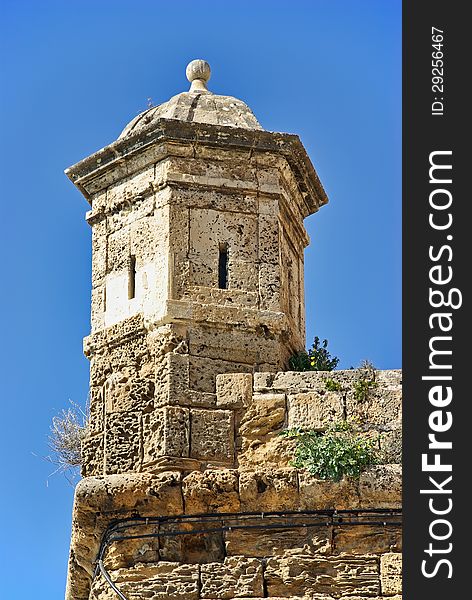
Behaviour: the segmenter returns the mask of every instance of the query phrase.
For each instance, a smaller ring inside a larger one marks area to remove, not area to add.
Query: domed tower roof
[[[188,64],[186,71],[187,79],[192,83],[188,92],[183,92],[173,97],[168,101],[160,105],[148,109],[137,116],[125,127],[118,139],[123,139],[147,129],[160,118],[173,119],[189,122],[194,122],[239,128],[257,130],[263,129],[249,107],[242,101],[231,96],[216,95],[207,89],[207,83],[211,74],[210,66],[206,61],[198,59]]]

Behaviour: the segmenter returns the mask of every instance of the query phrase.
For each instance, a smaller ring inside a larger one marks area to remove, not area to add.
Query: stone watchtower
[[[323,559],[332,545],[333,528],[325,525],[293,529],[293,511],[299,520],[310,511],[336,507],[359,507],[360,488],[325,488],[292,467],[278,435],[285,426],[323,427],[326,418],[343,418],[359,409],[344,391],[326,391],[323,375],[283,373],[291,355],[305,347],[303,252],[309,241],[302,221],[328,202],[326,195],[298,136],[265,131],[245,103],[233,97],[216,95],[207,89],[211,67],[198,59],[187,66],[190,89],[141,114],[128,124],[116,141],[65,171],[92,206],[86,217],[92,228],[92,329],[83,346],[90,363],[90,421],[82,447],[84,477],[76,491],[67,592],[67,600],[127,598],[180,598],[188,600],[246,597],[293,597],[308,592],[326,592],[339,578],[343,593],[372,596],[379,591],[379,560],[355,558],[353,564]],[[320,570],[320,586],[304,574],[295,583],[283,579],[288,567],[270,556],[293,556],[299,549],[309,570]],[[398,375],[388,374],[378,380],[391,397],[389,418],[398,419]],[[389,481],[389,497],[367,504],[387,507],[398,495],[397,475],[376,473],[371,481]],[[249,523],[255,515],[268,532],[260,533]],[[389,533],[384,545],[391,550],[398,538]],[[353,375],[339,373],[340,380],[348,385]],[[268,524],[260,511],[274,512]]]
[[[191,89],[139,115],[124,129],[117,141],[65,171],[91,204],[87,219],[92,227],[92,333],[85,341],[85,352],[91,363],[90,397],[92,426],[84,446],[84,475],[92,475],[174,468],[200,468],[200,463],[233,464],[234,456],[230,433],[235,427],[230,413],[217,406],[214,377],[220,373],[274,371],[286,368],[289,356],[305,347],[303,252],[309,241],[302,220],[328,201],[307,154],[297,136],[264,131],[247,105],[233,97],[215,95],[206,89],[211,67],[200,59],[186,67]]]

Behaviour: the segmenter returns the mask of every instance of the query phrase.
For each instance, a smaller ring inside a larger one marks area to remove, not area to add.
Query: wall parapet
[[[383,371],[366,369],[325,372],[297,372],[221,374],[216,377],[217,407],[233,410],[235,415],[235,442],[237,466],[254,466],[260,463],[288,466],[294,448],[278,435],[285,429],[292,428],[323,431],[330,423],[352,419],[357,423],[361,431],[374,440],[386,463],[401,463],[402,391],[402,372],[398,370]]]

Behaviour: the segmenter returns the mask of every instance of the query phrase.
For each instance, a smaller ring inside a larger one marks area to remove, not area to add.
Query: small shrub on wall
[[[343,476],[358,478],[365,469],[379,462],[374,440],[365,438],[357,432],[352,421],[339,421],[332,424],[323,432],[318,431],[288,430],[283,433],[286,437],[295,438],[297,442],[294,458],[292,465],[299,468],[305,468],[313,475],[321,479],[339,481]]]
[[[307,351],[302,351],[295,354],[289,359],[289,364],[290,370],[297,371],[331,371],[335,369],[339,362],[339,357],[332,357],[327,348],[328,340],[324,339],[321,343],[320,338],[316,336],[311,348]]]

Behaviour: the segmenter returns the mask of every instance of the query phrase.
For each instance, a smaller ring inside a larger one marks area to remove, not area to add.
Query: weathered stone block
[[[184,478],[182,486],[186,513],[190,514],[194,513],[235,512],[239,511],[240,505],[238,486],[238,476],[237,471],[229,469],[222,470],[209,470],[202,472],[195,471],[191,473]]]
[[[207,599],[229,599],[237,597],[244,597],[251,598],[264,596],[262,563],[254,558],[236,557],[226,557],[223,564],[219,563],[212,563],[201,566],[201,597]]]
[[[169,471],[155,475],[145,473],[137,474],[133,473],[84,478],[77,484],[75,496],[75,506],[77,514],[80,520],[91,512],[108,514],[114,518],[138,511],[141,516],[172,515],[182,514],[183,510],[181,483],[181,478],[179,473]]]
[[[216,403],[219,408],[236,409],[246,407],[250,404],[252,397],[252,381],[253,377],[251,373],[238,373],[234,374],[222,374],[216,376],[216,390],[217,398]]]
[[[343,416],[343,398],[341,392],[329,392],[321,393],[311,393],[288,395],[288,428],[301,428],[307,430],[323,430],[329,422],[341,420]]]
[[[187,406],[197,408],[217,408],[217,403],[216,394],[211,393],[192,390],[189,390],[181,402],[185,402]]]
[[[107,266],[106,262],[107,246],[107,225],[106,218],[94,224],[92,228],[92,287],[93,287],[103,280],[106,274],[106,270]]]
[[[323,373],[319,372],[300,372],[288,371],[286,372],[278,372],[274,374],[270,386],[274,392],[284,392],[292,394],[302,393],[316,391],[323,391],[325,387],[323,379]]]
[[[160,560],[192,564],[199,563],[220,562],[225,559],[223,535],[221,532],[207,533],[191,533],[202,529],[202,523],[176,522],[174,523],[162,523],[159,529],[161,535],[159,551]],[[182,531],[189,532],[181,534]],[[174,534],[179,531],[178,535]]]
[[[228,328],[215,330],[192,327],[189,331],[189,350],[192,355],[218,360],[223,357],[227,361],[251,364],[257,363],[261,354],[271,350],[271,341],[262,338],[256,342],[250,331],[244,330],[236,330]],[[249,294],[245,291],[234,289],[222,290],[210,288],[200,288],[199,292],[191,296],[193,300],[201,304],[218,304],[234,311],[238,304],[248,307],[257,306],[257,295]],[[235,369],[235,373],[240,372]]]
[[[151,464],[159,458],[163,456],[180,457],[189,457],[189,434],[190,426],[189,409],[176,406],[174,406],[157,409],[142,416],[143,428],[143,461],[145,465]]]
[[[257,470],[262,465],[272,469],[277,468],[290,467],[293,460],[297,440],[276,435],[273,437],[267,437],[263,439],[237,438],[237,446],[238,452],[237,456],[239,467],[245,470]]]
[[[105,299],[106,295],[105,288],[105,284],[104,279],[101,283],[92,288],[91,295],[91,325],[92,331],[103,328],[105,326],[104,322],[105,308]]]
[[[254,373],[254,388],[255,392],[261,393],[267,391],[272,387],[272,383],[275,377],[275,373],[267,372],[258,372]]]
[[[402,464],[402,429],[398,428],[391,431],[381,433],[379,437],[381,457],[382,457],[382,462],[389,464]]]
[[[298,476],[300,500],[300,508],[308,510],[339,509],[350,509],[359,507],[360,503],[358,485],[356,481],[344,478],[338,482],[327,480],[322,480],[313,476],[306,471],[299,471]]]
[[[277,209],[273,200],[271,203],[267,202],[267,209],[271,205],[273,209],[272,214],[259,214],[259,258],[260,262],[269,264],[278,265],[279,259],[279,227],[277,215]]]
[[[353,554],[379,554],[391,552],[401,552],[402,548],[402,532],[401,527],[391,526],[384,526],[380,525],[359,525],[339,527],[334,529],[334,552],[338,554],[342,553]]]
[[[285,422],[286,414],[286,403],[284,394],[259,394],[254,396],[251,403],[242,415],[239,427],[239,434],[246,438],[259,438],[278,431],[282,428]]]
[[[363,508],[373,507],[374,508],[401,508],[402,498],[402,474],[401,465],[393,465],[379,465],[371,468],[361,474],[359,481],[359,487],[360,503]]]
[[[281,283],[280,266],[266,263],[261,263],[259,266],[259,286],[261,302],[261,309],[276,311],[281,310]]]
[[[375,378],[377,383],[382,387],[388,389],[399,389],[402,384],[402,369],[396,370],[377,370],[375,373]]]
[[[226,552],[228,556],[246,555],[262,558],[287,554],[331,554],[331,543],[332,533],[331,528],[326,526],[314,527],[294,527],[277,529],[276,526],[281,523],[281,519],[265,519],[260,529],[236,529],[226,532],[225,536],[226,544]],[[265,524],[270,524],[271,528],[267,529]],[[252,525],[258,525],[255,521]]]
[[[234,458],[234,420],[232,411],[220,410],[191,409],[190,413],[191,427],[190,456],[201,460],[211,461],[233,462]]]
[[[117,183],[110,186],[107,191],[107,203],[109,207],[112,207],[131,200],[136,196],[146,191],[154,178],[154,165],[149,165],[139,172],[134,173],[132,176],[122,179]]]
[[[105,402],[107,413],[115,412],[138,411],[147,412],[152,410],[154,401],[154,382],[151,376],[145,378],[140,376],[136,369],[132,367],[124,367],[107,378],[106,382],[103,388],[103,395]]]
[[[190,256],[200,256],[201,260],[210,260],[214,257],[218,258],[218,245],[223,241],[229,244],[233,250],[234,258],[238,260],[255,261],[257,254],[257,218],[253,215],[204,209],[193,208],[190,212]],[[209,287],[216,287],[211,280],[206,280],[199,284]]]
[[[89,421],[87,427],[87,435],[94,435],[98,433],[102,433],[104,428],[104,418],[105,412],[103,390],[101,386],[92,386],[89,391]]]
[[[244,471],[240,473],[239,480],[239,485],[241,504],[241,509],[245,511],[251,511],[288,510],[296,510],[299,505],[299,499],[297,481],[297,473],[295,469],[291,468],[286,468],[282,469],[268,469],[255,472],[251,471]]]
[[[199,565],[180,565],[174,562],[161,562],[156,564],[138,564],[128,569],[119,569],[110,573],[112,579],[127,597],[132,598],[146,597],[147,600],[160,600],[171,597],[186,600],[196,600],[200,597],[198,592],[199,580]],[[111,600],[112,596],[107,595],[110,589],[107,583],[103,584],[103,578],[97,578],[94,587],[95,599],[100,600]]]
[[[106,416],[106,435],[105,458],[105,473],[110,474],[138,471],[141,458],[141,446],[142,442],[141,433],[141,413],[134,411],[129,412],[111,413]]]
[[[401,389],[385,389],[376,383],[376,386],[368,390],[365,399],[359,399],[355,397],[355,393],[351,390],[346,396],[346,413],[348,418],[356,418],[365,423],[380,426],[394,425],[400,426],[402,417],[402,393]]]
[[[158,525],[147,525],[144,527],[140,524],[135,526],[130,525],[126,530],[126,536],[136,536],[136,539],[121,540],[110,544],[107,549],[105,560],[105,566],[107,570],[115,570],[121,568],[129,568],[138,563],[155,563],[159,561],[159,540],[157,536],[158,530]],[[156,534],[156,537],[141,538],[142,535],[152,536]]]
[[[104,448],[103,435],[99,434],[94,436],[88,436],[83,439],[81,443],[81,450],[82,464],[81,473],[83,477],[89,477],[95,475],[101,475],[104,471]]]
[[[156,371],[156,405],[162,406],[167,405],[186,405],[189,388],[189,355],[173,351],[169,351],[160,359],[160,363]]]
[[[379,569],[377,559],[368,556],[343,558],[325,557],[292,556],[294,557],[270,558],[267,562],[265,578],[269,596],[276,596],[289,597],[293,594],[331,593],[335,590],[335,596],[350,596],[354,594],[369,596],[379,594],[380,590]]]
[[[381,583],[382,593],[386,595],[399,594],[402,592],[402,555],[399,553],[392,553],[390,554],[385,554],[381,557],[380,561]]]
[[[216,385],[216,376],[222,373],[231,372],[239,373],[252,372],[253,365],[244,364],[230,361],[213,359],[202,357],[190,356],[189,360],[190,362],[189,383],[190,389],[207,392],[215,393]]]

